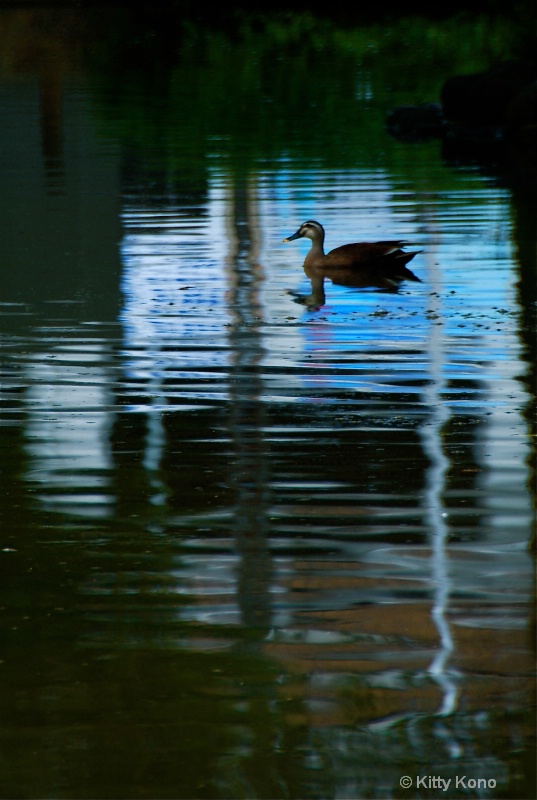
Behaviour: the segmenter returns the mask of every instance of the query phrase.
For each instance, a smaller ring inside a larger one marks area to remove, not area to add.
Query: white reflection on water
[[[27,421],[25,429],[26,448],[31,464],[25,478],[34,488],[39,499],[48,509],[95,519],[109,517],[112,511],[113,499],[110,493],[110,469],[112,465],[108,444],[112,398],[107,367],[109,354],[106,345],[78,342],[76,357],[64,343],[27,360],[25,367]]]
[[[222,402],[228,399],[227,370],[230,362],[224,332],[228,321],[224,301],[227,288],[223,266],[223,254],[226,250],[226,203],[220,188],[215,186],[201,218],[193,222],[178,207],[174,210],[142,211],[126,208],[123,217],[126,232],[122,246],[124,269],[122,281],[124,305],[121,317],[124,331],[123,364],[127,389],[132,385],[134,394],[138,397],[139,382],[144,383],[151,412],[169,410],[169,399],[174,398],[173,410],[192,409],[200,402]],[[135,404],[130,409],[144,411],[144,405]],[[165,379],[167,384],[166,389],[160,388]],[[204,388],[198,389],[198,381]]]
[[[165,505],[169,492],[165,482],[162,477],[161,462],[166,440],[166,436],[163,423],[163,414],[162,407],[165,403],[165,397],[153,400],[155,407],[149,404],[147,414],[147,424],[146,443],[143,464],[148,476],[148,484],[150,488],[149,502],[155,505],[161,506]],[[156,398],[165,394],[161,390],[161,379],[157,375],[148,382],[148,393]]]
[[[451,586],[448,545],[449,535],[448,516],[443,498],[446,490],[446,478],[450,463],[444,451],[442,434],[450,414],[448,405],[443,399],[445,388],[444,350],[444,324],[431,327],[428,343],[429,367],[430,379],[423,391],[424,401],[430,413],[420,430],[423,447],[430,463],[426,474],[425,499],[425,511],[430,530],[431,546],[431,576],[434,587],[431,614],[439,634],[439,648],[429,668],[429,672],[437,682],[443,693],[440,715],[449,715],[455,710],[458,692],[456,682],[449,670],[449,660],[454,644],[448,617]],[[434,259],[430,259],[429,273],[433,290],[432,298],[432,311],[440,320],[443,316],[441,304],[442,282],[439,271],[434,265]]]

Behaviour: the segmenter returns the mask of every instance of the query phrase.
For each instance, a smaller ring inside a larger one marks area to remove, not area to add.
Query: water
[[[334,65],[333,92],[319,99],[324,119],[315,119],[316,99],[305,101],[301,71],[284,49],[250,119],[239,98],[257,97],[253,78],[235,72],[243,54],[217,38],[199,65],[186,45],[171,70],[165,98],[145,77],[104,44],[96,56],[84,40],[59,44],[52,25],[40,34],[65,60],[40,85],[35,64],[19,63],[20,40],[12,39],[1,82],[2,260],[2,379],[1,706],[0,791],[3,797],[192,797],[251,798],[533,797],[534,732],[534,476],[532,472],[531,413],[535,400],[531,283],[531,201],[476,165],[446,163],[436,140],[415,146],[392,140],[382,129],[383,110],[400,97],[381,65],[347,76],[347,55]],[[281,243],[308,217],[323,222],[329,248],[351,241],[403,238],[422,251],[411,264],[423,283],[406,283],[395,293],[325,284],[325,303],[309,306],[299,301],[312,290],[301,268],[307,242]],[[325,112],[336,96],[343,118],[336,131]],[[7,31],[25,23],[18,11],[2,16]],[[273,110],[281,92],[292,96],[282,111]],[[80,19],[59,11],[65,29]]]

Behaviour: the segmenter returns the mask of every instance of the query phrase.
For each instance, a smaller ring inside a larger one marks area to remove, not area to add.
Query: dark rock
[[[505,128],[506,134],[508,138],[519,138],[531,140],[534,145],[537,141],[537,80],[522,89],[514,98],[508,107],[506,115]]]
[[[537,188],[537,67],[518,61],[507,61],[484,72],[450,77],[445,82],[441,92],[442,103],[429,103],[396,107],[388,115],[386,121],[387,130],[393,137],[406,142],[418,142],[435,137],[442,140],[442,155],[447,162],[454,165],[474,164],[505,181],[509,184]]]
[[[499,126],[488,126],[470,125],[458,123],[452,123],[447,126],[445,135],[442,142],[442,155],[447,162],[454,165],[464,165],[477,164],[483,167],[504,170],[502,166],[505,160],[505,138],[503,129]]]
[[[533,190],[537,189],[537,81],[522,90],[509,106],[505,127],[505,138],[508,154],[511,178],[515,184],[531,186]]]
[[[441,99],[444,115],[448,121],[474,123],[480,126],[501,125],[505,123],[510,105],[520,92],[537,78],[535,67],[520,61],[507,61],[497,65],[486,71],[467,75],[452,76],[445,81],[441,91]]]

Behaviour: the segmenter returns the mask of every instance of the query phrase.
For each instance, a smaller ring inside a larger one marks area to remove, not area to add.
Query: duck
[[[334,284],[358,288],[375,287],[395,291],[404,280],[422,282],[406,265],[410,261],[421,251],[404,252],[407,243],[401,240],[354,243],[339,246],[325,254],[324,250],[325,230],[321,224],[314,220],[308,220],[301,225],[295,233],[283,239],[284,243],[303,238],[311,239],[311,246],[306,256],[303,267],[306,275],[311,279],[314,294],[319,297],[324,296],[324,279],[329,278]]]

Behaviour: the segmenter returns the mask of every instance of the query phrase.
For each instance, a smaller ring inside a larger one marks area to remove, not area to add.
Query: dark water
[[[0,606],[0,796],[6,798],[253,798],[534,797],[535,787],[534,507],[531,433],[535,396],[534,197],[506,181],[494,165],[450,161],[437,140],[414,144],[396,141],[384,131],[385,111],[399,102],[432,100],[447,73],[486,67],[495,40],[488,25],[405,23],[404,30],[370,28],[338,34],[304,16],[232,36],[190,28],[167,36],[163,53],[158,35],[113,11],[102,26],[100,13],[7,10],[0,15],[3,58],[0,85],[2,415],[1,419],[2,519]],[[309,217],[325,224],[328,248],[350,241],[403,238],[422,251],[411,264],[423,283],[406,283],[395,293],[326,284],[324,304],[308,306],[296,301],[311,291],[301,267],[307,244],[281,242]],[[446,27],[468,46],[456,50],[437,33]],[[413,42],[425,40],[424,25],[431,35],[417,62]]]

